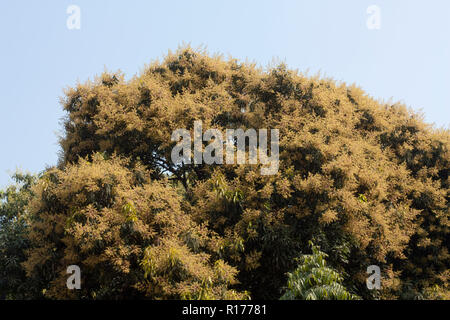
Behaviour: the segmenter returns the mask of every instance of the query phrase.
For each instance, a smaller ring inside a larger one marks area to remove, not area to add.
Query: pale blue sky
[[[83,82],[104,70],[122,70],[128,78],[141,70],[145,64],[166,54],[168,49],[175,49],[185,41],[194,47],[205,45],[210,52],[219,52],[242,59],[246,58],[265,66],[275,58],[284,61],[291,67],[314,74],[320,70],[323,75],[350,83],[356,83],[374,97],[386,100],[400,101],[417,110],[422,109],[428,122],[448,128],[450,123],[450,0],[393,0],[383,1],[347,0],[237,1],[233,0],[175,1],[50,0],[32,1],[15,0],[0,2],[0,33],[1,37],[0,82],[0,188],[10,182],[9,176],[16,168],[36,172],[56,163],[58,147],[56,134],[61,128],[58,120],[64,115],[58,102],[64,87],[74,85],[78,79]],[[81,8],[81,30],[70,30],[66,27],[67,7],[73,3]],[[381,30],[369,30],[366,25],[367,16],[366,9],[371,5],[378,5],[381,10]]]

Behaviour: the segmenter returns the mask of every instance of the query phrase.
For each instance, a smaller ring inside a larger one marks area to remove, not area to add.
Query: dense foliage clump
[[[17,172],[12,177],[16,184],[10,186],[5,190],[0,192],[0,299],[25,299],[35,297],[36,294],[37,284],[27,277],[24,269],[22,268],[21,263],[26,259],[25,250],[29,248],[30,244],[27,238],[28,225],[26,221],[28,213],[27,206],[30,200],[33,196],[32,188],[38,177],[28,174]]]
[[[352,294],[342,285],[343,277],[337,272],[326,265],[326,260],[327,255],[316,246],[311,245],[312,254],[306,254],[300,257],[299,265],[292,273],[288,273],[288,279],[286,291],[280,299],[285,300],[355,300],[359,298]]]
[[[376,101],[358,88],[330,80],[304,76],[281,65],[264,70],[253,65],[185,48],[149,66],[139,75],[126,81],[121,73],[105,73],[95,80],[68,89],[62,103],[67,115],[61,140],[62,153],[58,167],[47,170],[36,184],[26,213],[29,245],[23,265],[28,275],[49,298],[118,298],[137,297],[160,298],[246,298],[279,298],[291,272],[297,267],[295,259],[309,251],[308,242],[313,239],[327,255],[329,265],[345,277],[343,284],[363,298],[407,298],[448,297],[449,260],[449,131],[435,129],[403,105]],[[280,129],[279,171],[274,175],[261,175],[258,165],[239,165],[173,164],[170,155],[175,142],[171,140],[172,131],[181,128],[192,130],[195,120],[202,120],[203,129]],[[67,264],[79,264],[83,272],[84,285],[79,292],[68,292],[64,285]],[[366,289],[366,267],[375,264],[382,269],[382,291],[375,293]]]
[[[215,248],[209,231],[196,224],[181,209],[181,198],[175,189],[167,185],[167,181],[150,181],[145,168],[138,166],[128,170],[128,162],[116,157],[105,159],[101,154],[94,154],[91,161],[80,159],[76,165],[67,165],[64,171],[53,169],[46,172],[34,189],[36,196],[30,203],[30,238],[31,243],[24,266],[28,276],[40,279],[46,296],[54,298],[99,298],[108,299],[146,297],[154,299],[170,299],[207,297],[218,299],[244,297],[232,290],[227,290],[227,285],[235,283],[236,269],[217,258],[212,258],[209,252],[214,253]],[[66,290],[67,270],[68,265],[78,265],[84,274],[81,290]]]

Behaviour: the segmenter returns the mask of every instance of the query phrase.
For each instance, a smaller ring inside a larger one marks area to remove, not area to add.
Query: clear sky
[[[218,52],[241,59],[249,59],[265,67],[274,58],[286,62],[290,67],[315,74],[320,70],[322,75],[350,83],[356,83],[373,97],[402,102],[416,110],[422,109],[428,122],[448,128],[450,123],[450,1],[446,0],[369,0],[294,0],[290,1],[208,0],[151,1],[75,0],[50,0],[30,1],[17,0],[0,2],[1,57],[0,62],[0,188],[10,183],[9,175],[17,168],[34,173],[56,163],[58,150],[57,133],[61,130],[60,121],[63,113],[58,101],[64,88],[94,77],[106,68],[111,71],[122,70],[128,78],[142,70],[145,64],[166,54],[169,49],[174,50],[184,42],[196,47],[204,44],[210,53]],[[70,15],[66,11],[71,4],[80,7],[80,29],[68,29],[66,22]],[[380,10],[380,29],[368,29],[367,20],[375,15],[366,11],[371,5],[377,5]]]

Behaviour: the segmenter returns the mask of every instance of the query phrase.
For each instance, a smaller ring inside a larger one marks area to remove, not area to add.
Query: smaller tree
[[[299,266],[291,273],[287,273],[288,277],[287,290],[280,299],[283,300],[355,300],[359,298],[352,294],[342,285],[343,277],[337,272],[331,268],[327,267],[325,259],[327,254],[320,251],[319,247],[310,242],[313,253],[308,255],[302,255]]]
[[[29,231],[26,220],[27,216],[26,206],[33,195],[32,187],[36,182],[37,176],[26,173],[16,172],[12,177],[15,183],[9,186],[4,190],[0,190],[0,299],[25,299],[36,298],[36,288],[30,279],[26,278],[26,274],[21,265],[26,259],[25,250],[29,248],[29,243],[26,236]]]

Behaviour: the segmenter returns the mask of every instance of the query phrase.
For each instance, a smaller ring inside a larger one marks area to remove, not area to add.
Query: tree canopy
[[[328,256],[328,264],[338,273],[345,274],[343,284],[364,299],[380,298],[426,297],[431,287],[438,296],[448,296],[449,260],[449,190],[450,132],[425,123],[420,115],[402,105],[377,101],[356,86],[317,77],[308,77],[282,64],[264,69],[252,64],[188,48],[182,48],[147,66],[140,74],[126,80],[124,74],[106,72],[94,80],[67,89],[61,103],[67,114],[63,122],[64,133],[60,140],[61,153],[58,165],[45,171],[31,189],[33,193],[25,207],[16,206],[14,213],[26,219],[24,240],[29,244],[23,251],[23,269],[40,297],[58,298],[245,299],[278,299],[296,265],[296,259],[309,251],[308,243],[312,239]],[[195,120],[202,120],[203,129],[279,129],[279,171],[273,175],[261,175],[257,164],[176,164],[171,161],[172,131],[181,128],[192,130]],[[83,275],[82,290],[70,291],[65,287],[65,268],[71,264],[79,265]],[[376,294],[365,287],[367,266],[376,264],[382,269],[382,290]],[[7,199],[8,205],[14,205],[16,199]]]

